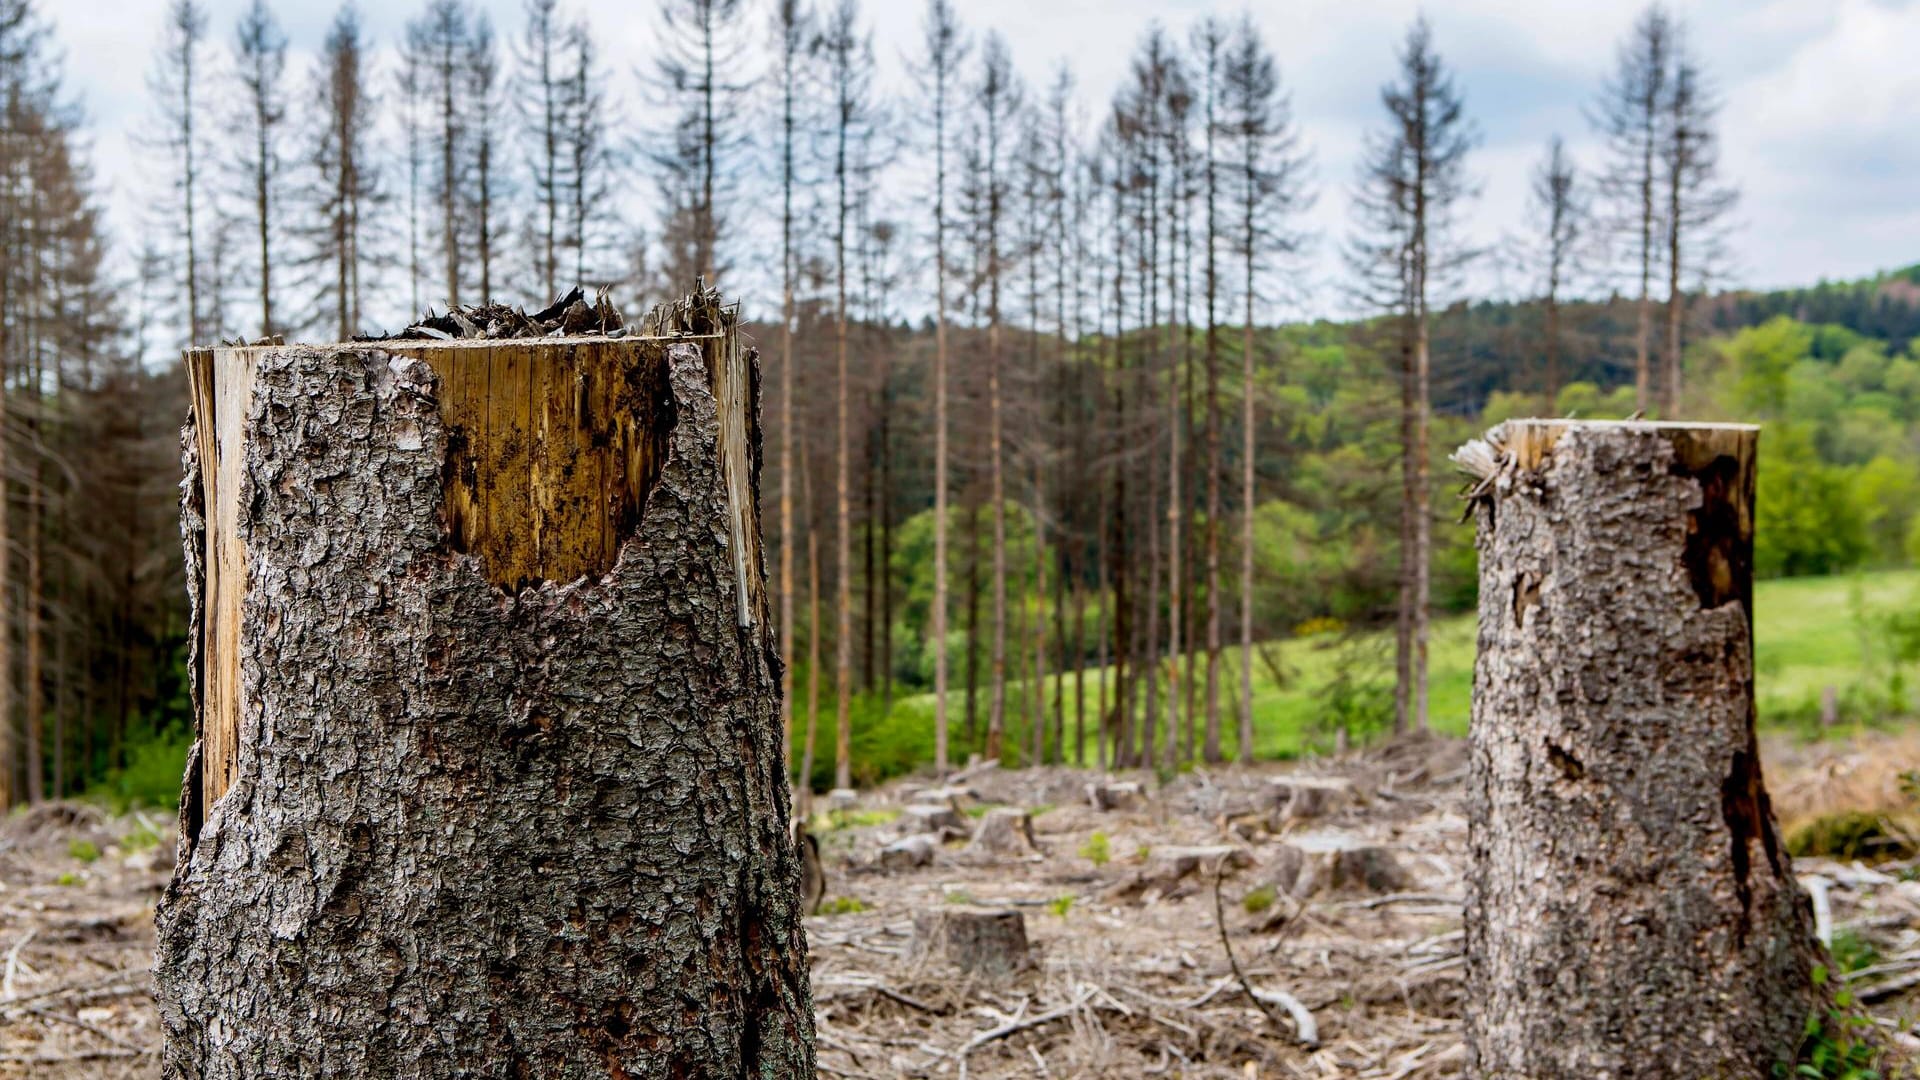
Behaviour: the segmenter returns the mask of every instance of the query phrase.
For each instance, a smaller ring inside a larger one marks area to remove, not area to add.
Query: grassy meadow
[[[1839,690],[1841,719],[1851,725],[1908,711],[1905,676],[1892,654],[1885,620],[1920,603],[1920,570],[1897,570],[1763,581],[1755,585],[1756,671],[1761,726],[1817,733],[1821,690],[1830,684]],[[1335,716],[1346,714],[1357,733],[1377,733],[1391,721],[1392,634],[1388,631],[1357,635],[1324,633],[1256,645],[1253,691],[1257,757],[1290,758],[1330,748]],[[932,694],[901,697],[886,711],[877,699],[863,698],[854,704],[852,741],[856,777],[866,783],[916,768],[932,759]],[[1464,735],[1469,719],[1474,651],[1474,617],[1465,615],[1435,620],[1430,647],[1431,722],[1439,731]],[[816,740],[815,784],[830,783],[834,706],[830,684],[822,684]],[[1033,683],[1013,682],[1008,688],[1008,742],[1027,745]],[[1222,696],[1228,754],[1234,754],[1239,658],[1237,647],[1223,655]],[[1056,685],[1063,695],[1069,761],[1073,758],[1075,677],[1045,679],[1042,702],[1049,706]],[[949,697],[956,761],[979,743],[966,740],[964,694],[957,690]],[[1086,671],[1083,688],[1090,725],[1110,669]],[[795,758],[803,741],[807,697],[803,670],[795,686]],[[984,684],[976,704],[978,723],[984,726],[988,703]]]

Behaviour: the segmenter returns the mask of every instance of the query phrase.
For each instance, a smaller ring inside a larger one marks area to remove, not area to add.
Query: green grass
[[[1758,582],[1755,599],[1757,707],[1763,727],[1813,729],[1823,687],[1838,687],[1843,720],[1873,720],[1889,711],[1910,710],[1920,695],[1901,688],[1884,627],[1886,616],[1920,607],[1920,570],[1899,570]],[[1325,690],[1340,670],[1342,654],[1357,651],[1368,656],[1361,672],[1377,685],[1391,685],[1391,630],[1346,641],[1328,634],[1267,644],[1267,657],[1254,657],[1255,756],[1282,760],[1329,747],[1331,736],[1318,721],[1326,707]],[[857,772],[865,783],[909,770],[931,760],[933,695],[898,696],[891,711],[866,698],[856,707],[852,740]],[[1457,735],[1465,733],[1469,718],[1475,641],[1474,617],[1471,613],[1435,619],[1430,636],[1430,719],[1436,731]],[[1023,759],[1032,682],[1014,681],[1007,691],[1008,738],[1003,757],[1012,765]],[[1240,650],[1229,647],[1222,656],[1222,709],[1232,716],[1239,680]],[[1070,757],[1075,695],[1074,676],[1051,676],[1041,687],[1048,703],[1058,687],[1064,703]],[[949,700],[956,763],[978,746],[964,739],[964,695],[956,691]],[[1085,672],[1086,709],[1092,719],[1103,681],[1112,693],[1112,668]],[[832,711],[829,693],[823,695],[820,750],[830,760]],[[1237,753],[1233,723],[1224,734],[1227,754]],[[988,696],[982,686],[978,705],[983,724]],[[1285,683],[1275,681],[1268,658],[1280,666]],[[831,768],[828,760],[816,767],[816,783]]]

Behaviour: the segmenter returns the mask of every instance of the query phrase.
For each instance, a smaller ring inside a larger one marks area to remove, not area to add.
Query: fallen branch
[[[38,932],[37,927],[28,930],[16,944],[8,951],[5,961],[4,979],[0,983],[0,996],[10,1001],[14,998],[14,981],[19,968],[19,957],[21,952],[34,938]]]
[[[28,1054],[16,1053],[0,1054],[0,1063],[56,1064],[111,1059],[128,1059],[148,1056],[152,1051],[135,1051],[115,1048],[83,1050],[60,1054]]]
[[[26,1004],[71,994],[81,995],[87,998],[108,997],[147,992],[150,988],[151,973],[143,970],[122,970],[100,978],[69,983],[2,1001],[0,1001],[0,1015],[19,1012]]]
[[[69,1025],[91,1034],[117,1046],[136,1053],[144,1053],[145,1049],[128,1042],[97,1026],[76,1017],[45,1008],[36,1007],[28,1009],[31,1013],[44,1019]]]
[[[1014,1020],[975,1035],[957,1053],[963,1059],[975,1049],[1014,1034],[1068,1017],[1079,1011],[1092,998],[1092,993],[1084,992],[1069,1005],[1030,1017]]]
[[[1431,903],[1449,905],[1460,905],[1464,903],[1463,897],[1435,893],[1393,893],[1375,897],[1340,902],[1331,906],[1336,908],[1347,909],[1351,908],[1370,909],[1401,903]]]
[[[1257,991],[1246,978],[1232,949],[1225,926],[1222,893],[1225,863],[1224,859],[1217,865],[1213,892],[1217,927],[1222,945],[1233,973],[1243,991],[1266,1015],[1276,1028],[1281,1027],[1279,1016],[1270,1006],[1277,1006],[1287,1012],[1293,1023],[1297,1039],[1305,1046],[1317,1047],[1319,1043],[1317,1025],[1310,1011],[1296,998],[1282,991]]]

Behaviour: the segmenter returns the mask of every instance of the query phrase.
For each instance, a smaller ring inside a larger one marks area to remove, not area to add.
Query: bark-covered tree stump
[[[1018,910],[980,910],[961,908],[941,908],[915,913],[908,953],[911,959],[922,962],[929,957],[941,957],[963,973],[1000,978],[1014,974],[1030,966],[1029,944],[1023,916]]]
[[[756,360],[734,337],[732,313],[709,292],[660,310],[635,338],[415,341],[198,350],[188,355],[194,406],[184,437],[183,533],[192,594],[199,737],[184,782],[180,863],[160,908],[156,980],[168,1077],[812,1077],[812,1012],[779,719],[777,662],[755,517],[758,459]]]
[[[1817,951],[1809,909],[1777,834],[1761,772],[1755,735],[1751,616],[1756,428],[1731,425],[1516,421],[1462,450],[1455,459],[1482,479],[1474,494],[1480,563],[1479,632],[1471,727],[1466,1026],[1472,1074],[1494,1078],[1763,1077],[1792,1053],[1817,994],[1810,979]]]
[[[1008,858],[1035,855],[1040,850],[1034,836],[1031,815],[1024,809],[1013,807],[997,807],[988,810],[980,819],[965,850],[970,855]]]

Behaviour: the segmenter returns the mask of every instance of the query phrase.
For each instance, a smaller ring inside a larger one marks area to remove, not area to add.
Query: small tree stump
[[[1034,836],[1030,814],[1025,809],[1003,807],[990,809],[980,820],[966,849],[968,854],[1012,857],[1036,854],[1040,851]]]
[[[1315,819],[1351,805],[1354,800],[1353,783],[1347,778],[1290,777],[1270,781],[1270,792],[1277,818],[1282,822],[1298,821]]]
[[[924,788],[913,791],[908,800],[909,804],[922,805],[947,806],[957,811],[963,810],[967,803],[973,801],[973,794],[968,788],[955,786],[939,786],[941,787]]]
[[[1305,837],[1277,846],[1265,874],[1276,889],[1299,900],[1323,894],[1376,895],[1403,891],[1411,887],[1414,879],[1391,848],[1338,837],[1313,838]]]
[[[967,833],[967,820],[964,815],[949,805],[910,805],[902,809],[901,816],[895,820],[898,830],[907,834],[933,833],[943,836],[949,832],[964,837]]]
[[[1455,457],[1482,477],[1475,503],[1480,561],[1478,638],[1470,742],[1466,1035],[1472,1076],[1550,1079],[1603,1076],[1752,1077],[1792,1057],[1818,996],[1811,980],[1817,949],[1809,909],[1774,825],[1753,727],[1752,554],[1757,429],[1741,425],[1511,421]]]
[[[1187,895],[1216,875],[1225,871],[1253,866],[1254,859],[1244,848],[1228,845],[1159,847],[1151,851],[1146,865],[1105,891],[1103,897],[1111,901],[1151,900]]]
[[[1089,804],[1095,809],[1102,812],[1137,810],[1146,803],[1146,795],[1141,784],[1134,781],[1089,782],[1085,787]]]
[[[989,910],[946,907],[916,914],[908,952],[910,959],[920,963],[935,957],[943,959],[965,974],[1004,978],[1030,966],[1029,944],[1023,916],[1018,910]]]
[[[886,845],[879,854],[879,865],[890,872],[930,865],[939,844],[938,838],[930,833],[907,836]]]

